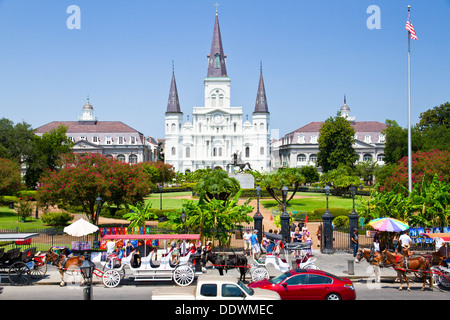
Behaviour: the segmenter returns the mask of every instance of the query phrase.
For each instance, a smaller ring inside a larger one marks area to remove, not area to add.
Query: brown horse
[[[370,264],[374,267],[375,277],[375,281],[379,283],[380,281],[380,273],[381,255],[378,251],[367,249],[359,249],[355,259],[356,263],[358,263],[364,258]]]
[[[79,270],[81,266],[85,259],[81,256],[67,257],[64,253],[57,254],[51,250],[53,249],[51,247],[46,254],[46,261],[50,262],[59,269],[61,280],[60,286],[65,286],[64,273],[69,270]],[[82,273],[82,278],[81,285],[84,285],[85,279]]]
[[[388,252],[386,248],[382,254],[381,262],[383,263],[383,266],[392,266],[396,271],[400,280],[401,284],[399,290],[402,290],[403,286],[403,279],[405,279],[407,286],[407,291],[411,291],[410,290],[409,282],[407,276],[407,272],[414,272],[418,273],[422,275],[423,283],[421,290],[423,291],[425,288],[427,280],[427,274],[430,270],[430,264],[428,260],[422,256],[412,257],[407,258],[401,254]],[[430,281],[429,287],[432,292],[433,281]]]

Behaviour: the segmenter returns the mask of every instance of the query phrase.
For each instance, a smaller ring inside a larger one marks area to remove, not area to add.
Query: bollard
[[[354,262],[356,261],[352,260],[348,260],[348,275],[354,275]]]

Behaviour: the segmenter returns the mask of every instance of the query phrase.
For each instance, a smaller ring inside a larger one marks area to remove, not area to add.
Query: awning
[[[435,238],[440,238],[445,242],[450,242],[450,233],[421,233],[420,235],[430,238],[434,239]]]
[[[0,234],[0,241],[22,241],[31,239],[39,236],[39,233],[6,233],[4,234]]]
[[[164,240],[172,239],[187,240],[196,240],[200,239],[200,234],[125,234],[121,235],[106,235],[101,238],[104,240],[151,240],[155,239]]]

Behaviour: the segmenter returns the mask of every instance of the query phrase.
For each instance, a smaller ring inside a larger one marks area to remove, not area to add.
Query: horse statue
[[[369,264],[373,266],[375,274],[375,281],[380,284],[380,272],[381,258],[382,258],[381,254],[377,251],[372,249],[366,249],[368,248],[364,249],[359,249],[356,256],[355,261],[357,263],[358,263],[364,258]]]
[[[402,254],[389,252],[386,248],[382,253],[381,261],[383,265],[388,267],[391,266],[396,270],[397,274],[400,279],[400,285],[399,290],[401,291],[403,287],[403,279],[405,279],[407,286],[407,291],[410,291],[409,281],[407,276],[407,272],[414,272],[418,273],[422,275],[423,283],[421,290],[422,291],[424,290],[426,285],[427,279],[427,271],[429,274],[431,265],[429,261],[425,257],[421,256],[413,257],[406,257]],[[429,281],[429,288],[432,292],[433,281]]]
[[[235,167],[239,167],[240,168],[239,172],[243,172],[245,167],[247,166],[249,170],[252,170],[250,163],[247,162],[245,163],[242,161],[240,153],[235,152],[234,154],[233,152],[232,162],[228,164],[227,165],[227,170],[230,165],[231,165]]]
[[[51,263],[59,269],[61,280],[60,287],[67,285],[64,280],[64,273],[69,270],[79,270],[81,266],[85,259],[79,256],[67,257],[62,251],[58,254],[52,251],[51,247],[46,254],[46,261]],[[82,274],[81,286],[83,286],[85,282],[85,278],[83,272]]]
[[[248,262],[246,257],[241,254],[237,254],[220,256],[215,253],[211,252],[203,252],[201,260],[204,268],[207,262],[208,261],[212,263],[214,267],[218,269],[220,275],[223,276],[223,270],[227,271],[227,270],[235,268],[239,268],[240,276],[239,280],[245,281],[245,275],[247,271],[247,266]]]

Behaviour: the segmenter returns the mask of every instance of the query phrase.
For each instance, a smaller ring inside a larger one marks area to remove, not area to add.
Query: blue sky
[[[414,1],[392,0],[330,0],[314,1],[292,0],[221,0],[218,9],[224,50],[227,57],[227,69],[231,82],[231,106],[242,106],[244,114],[251,116],[255,104],[261,59],[271,120],[271,129],[280,129],[281,136],[313,121],[323,121],[337,112],[343,103],[344,93],[356,121],[376,121],[395,120],[403,127],[407,127],[407,32],[405,28],[408,3],[411,7],[411,20],[420,40],[411,42],[412,90],[412,124],[418,123],[420,113],[450,100],[450,0]],[[214,0],[0,0],[0,116],[16,122],[25,121],[35,128],[55,120],[77,120],[88,94],[98,120],[120,120],[145,134],[158,138],[164,138],[164,114],[168,99],[173,59],[181,107],[185,117],[191,114],[193,106],[204,106],[203,81],[207,71],[207,57],[211,44],[215,13]],[[66,12],[70,4],[80,7],[81,29],[69,29],[66,23],[72,14]],[[371,21],[373,12],[366,13],[371,4],[380,8],[380,29],[368,29],[367,20]]]

